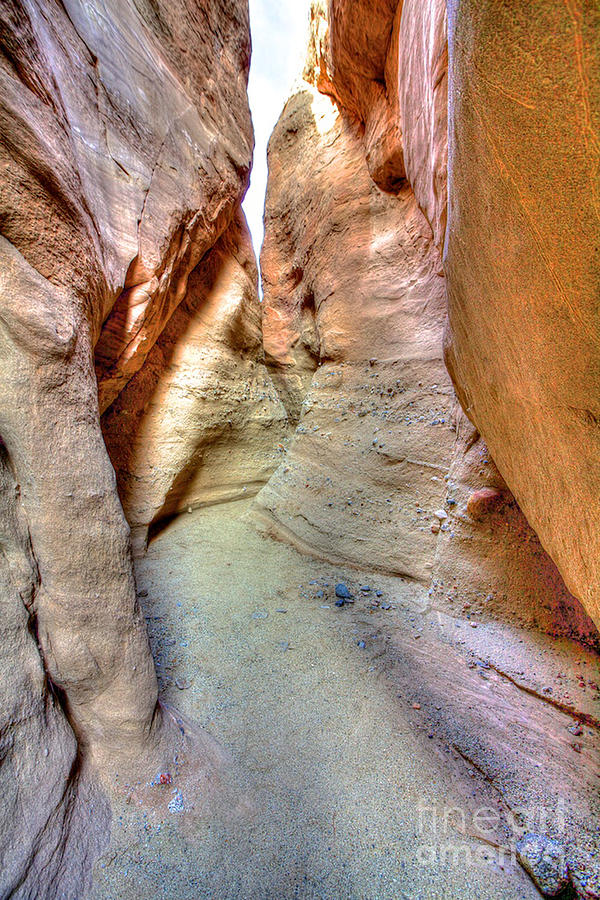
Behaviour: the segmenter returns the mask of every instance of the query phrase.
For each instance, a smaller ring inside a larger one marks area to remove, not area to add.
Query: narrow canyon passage
[[[206,729],[229,753],[215,797],[207,809],[201,795],[188,794],[172,768],[173,781],[152,788],[162,811],[136,804],[136,785],[121,784],[122,800],[115,809],[110,848],[96,861],[94,897],[148,898],[247,897],[450,898],[534,898],[538,892],[511,855],[509,837],[532,829],[565,828],[564,819],[579,810],[578,834],[592,825],[596,790],[593,773],[584,778],[569,743],[573,717],[552,705],[548,684],[577,692],[582,670],[591,683],[600,677],[598,657],[567,640],[558,643],[529,629],[483,622],[436,612],[424,587],[412,581],[324,564],[256,531],[250,501],[200,509],[177,519],[155,539],[135,569],[164,700]],[[583,737],[590,758],[600,750],[594,704],[580,698],[591,719]],[[342,582],[355,597],[354,603],[336,607],[335,586]]]
[[[214,807],[202,809],[202,799],[179,792],[176,772],[171,783],[153,788],[170,802],[172,811],[163,816],[137,806],[133,784],[114,820],[111,846],[95,865],[95,897],[147,898],[252,897],[504,898],[536,897],[536,890],[517,864],[495,847],[503,843],[501,819],[507,811],[475,762],[468,762],[460,735],[460,707],[468,695],[470,706],[489,705],[489,717],[510,702],[515,716],[531,714],[537,704],[506,681],[467,664],[478,657],[478,643],[465,620],[458,640],[453,619],[432,615],[424,588],[375,573],[342,570],[307,558],[286,545],[256,533],[247,501],[197,511],[174,521],[152,544],[136,569],[164,700],[206,728],[230,753]],[[356,602],[336,608],[335,586],[343,578]],[[559,713],[545,717],[542,709],[539,723],[565,729]],[[456,749],[447,743],[444,730],[455,715]],[[543,659],[547,648],[531,645],[522,654]],[[498,820],[487,831],[478,829],[484,815]],[[444,667],[453,659],[452,686],[445,682]],[[453,691],[461,697],[456,711],[447,702]],[[537,748],[524,745],[520,763]],[[554,811],[553,798],[546,797],[549,816]],[[420,661],[414,658],[419,636]]]
[[[569,900],[600,899],[600,538],[598,258],[600,143],[600,10],[580,0],[535,0],[526,9],[492,0],[312,0],[303,7],[266,0],[8,0],[0,12],[0,784],[0,900],[513,900],[543,896]],[[256,68],[248,81],[253,38]]]
[[[478,898],[536,896],[536,888],[557,892],[548,873],[531,866],[521,840],[541,841],[545,852],[568,853],[571,889],[593,897],[597,840],[600,664],[596,626],[567,589],[494,464],[486,444],[460,408],[443,359],[446,289],[441,250],[445,225],[443,20],[440,3],[422,19],[415,3],[402,5],[403,44],[390,43],[385,64],[388,98],[362,96],[351,68],[326,69],[331,25],[324,4],[312,3],[306,65],[270,137],[262,268],[262,340],[266,371],[257,363],[229,415],[235,425],[215,441],[203,385],[195,417],[206,436],[188,468],[197,473],[160,512],[185,512],[153,540],[135,568],[164,701],[207,730],[231,756],[213,777],[223,780],[207,806],[173,773],[153,789],[169,812],[164,816],[136,812],[137,787],[126,787],[122,827],[113,828],[110,848],[95,865],[95,896],[144,897],[160,889],[164,897]],[[424,151],[411,97],[403,114],[418,144],[399,153],[392,88],[403,67],[415,78],[401,47],[429,56],[435,96],[429,98],[431,145]],[[113,408],[110,428],[120,429],[140,387],[134,382]],[[431,154],[429,175],[405,176],[416,152]],[[205,334],[209,316],[201,312],[196,367],[206,374]],[[156,435],[156,461],[145,468],[155,485],[162,428],[147,418],[146,436]],[[236,396],[231,387],[224,391],[222,347],[216,353],[222,398]],[[137,477],[133,490],[146,500],[153,492]],[[153,403],[158,415],[168,402],[159,393]],[[336,596],[336,585],[344,585],[352,599]],[[225,280],[215,308],[232,289]],[[367,125],[357,126],[355,102]]]

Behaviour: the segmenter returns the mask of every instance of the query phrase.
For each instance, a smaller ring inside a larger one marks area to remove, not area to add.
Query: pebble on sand
[[[183,796],[179,789],[173,789],[173,798],[168,805],[169,811],[173,813],[183,812],[185,808]]]
[[[569,883],[568,867],[564,847],[544,835],[531,832],[524,835],[522,839],[516,844],[517,858],[523,867],[531,877],[537,887],[544,896],[555,897],[564,891]]]

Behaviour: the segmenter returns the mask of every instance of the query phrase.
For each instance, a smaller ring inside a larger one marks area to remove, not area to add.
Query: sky
[[[310,0],[249,0],[253,49],[249,83],[249,99],[254,124],[256,144],[250,186],[243,205],[252,235],[255,249],[258,257],[264,234],[262,219],[267,180],[266,150],[269,138],[278,119],[295,80],[302,68],[306,47]]]

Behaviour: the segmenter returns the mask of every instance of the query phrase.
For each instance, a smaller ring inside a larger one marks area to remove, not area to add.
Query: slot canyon
[[[514,900],[541,896],[590,900],[600,896],[600,9],[596,0],[307,0],[303,62],[270,137],[262,250],[242,208],[253,168],[254,134],[248,89],[253,40],[249,0],[3,0],[0,6],[0,600],[4,611],[0,625],[0,899],[7,900]]]

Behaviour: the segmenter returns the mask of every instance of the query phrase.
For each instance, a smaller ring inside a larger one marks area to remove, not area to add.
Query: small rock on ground
[[[543,895],[549,897],[556,897],[564,891],[569,883],[569,873],[564,848],[556,842],[543,835],[531,832],[527,834],[518,842],[516,847],[518,860],[531,877],[535,884]]]

